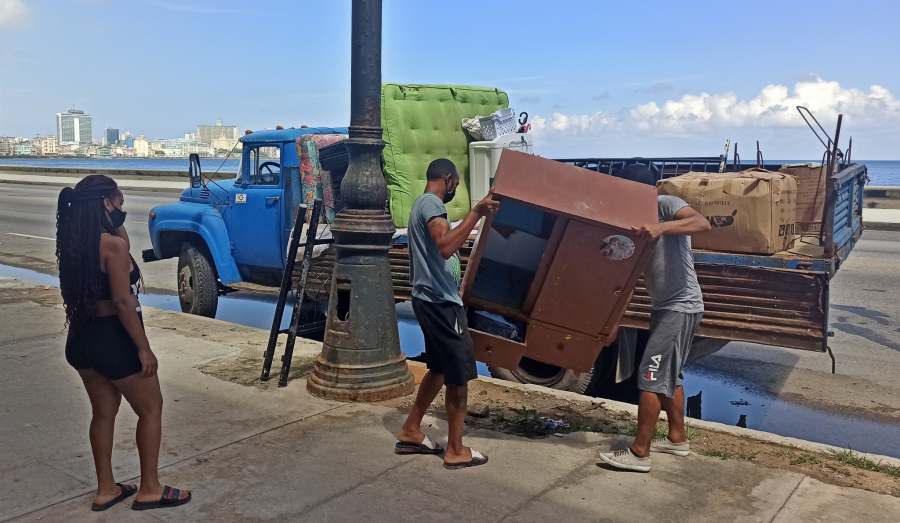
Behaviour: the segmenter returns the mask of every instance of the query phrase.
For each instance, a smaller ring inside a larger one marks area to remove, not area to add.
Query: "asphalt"
[[[900,231],[900,201],[892,189],[890,197],[884,198],[873,198],[870,207],[863,210],[863,222],[865,227],[870,230],[893,231]],[[61,176],[50,173],[32,174],[17,171],[8,168],[0,172],[0,184],[4,183],[55,186],[72,186],[80,180],[80,176]],[[139,176],[116,176],[120,187],[129,189],[180,194],[186,186],[186,181],[174,179],[167,180],[151,179]]]
[[[209,373],[221,361],[244,357],[258,360],[268,332],[209,319],[145,308],[146,331],[160,362],[160,376],[165,399],[161,473],[164,483],[194,490],[193,502],[175,509],[133,512],[125,502],[101,514],[89,511],[94,474],[87,434],[90,409],[78,376],[64,361],[63,313],[57,289],[0,277],[0,396],[4,397],[0,429],[0,521],[119,521],[330,521],[337,522],[548,521],[727,521],[750,522],[847,521],[894,522],[900,512],[900,498],[825,484],[798,473],[702,456],[654,456],[651,474],[617,472],[596,466],[597,450],[628,446],[629,438],[618,436],[571,436],[536,440],[467,428],[464,441],[490,456],[488,465],[464,471],[445,471],[437,457],[393,455],[394,434],[404,419],[397,407],[329,402],[308,395],[302,373],[283,388],[237,384],[227,371]],[[139,469],[133,441],[134,414],[123,404],[118,420],[113,461],[117,481],[134,481]],[[302,340],[294,353],[299,366],[320,351],[319,344]],[[436,441],[445,441],[443,420],[427,417],[427,433]],[[574,401],[591,401],[568,393],[557,393]]]
[[[50,274],[58,274],[55,256],[56,208],[59,189],[55,187],[0,183],[0,235],[0,263],[34,270]],[[125,197],[124,210],[128,213],[126,224],[131,242],[131,255],[140,262],[142,250],[151,247],[147,223],[149,212],[153,207],[177,202],[178,195],[150,192],[123,187]],[[152,291],[171,294],[177,291],[175,275],[177,266],[177,259],[169,259],[147,264],[140,264],[146,286]]]

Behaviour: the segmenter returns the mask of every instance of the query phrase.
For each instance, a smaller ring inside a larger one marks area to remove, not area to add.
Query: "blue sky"
[[[743,158],[750,160],[758,139],[767,159],[808,159],[821,157],[821,148],[792,106],[808,104],[831,133],[838,112],[845,114],[843,135],[854,137],[854,159],[900,159],[900,39],[897,35],[900,2],[763,1],[751,2],[585,2],[384,0],[383,77],[386,81],[483,85],[506,89],[515,108],[532,114],[537,152],[545,156],[603,156],[718,155],[726,138],[739,142]],[[0,0],[0,134],[23,136],[55,133],[55,114],[74,106],[93,115],[95,139],[107,125],[153,138],[177,137],[220,118],[243,129],[283,126],[347,125],[349,117],[349,61],[350,1],[206,1]]]

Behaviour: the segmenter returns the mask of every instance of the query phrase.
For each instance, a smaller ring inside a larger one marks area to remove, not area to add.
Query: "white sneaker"
[[[649,472],[651,467],[651,459],[649,456],[645,458],[641,458],[635,455],[630,447],[619,451],[602,453],[599,454],[599,459],[609,465],[619,469],[629,470],[641,472]]]
[[[684,457],[689,455],[690,451],[689,442],[675,443],[669,440],[667,436],[657,438],[653,439],[650,448],[651,453],[653,452],[666,453]]]

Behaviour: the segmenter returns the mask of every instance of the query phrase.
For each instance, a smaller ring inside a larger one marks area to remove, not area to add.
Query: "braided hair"
[[[60,193],[57,210],[57,236],[56,253],[61,290],[66,316],[66,324],[72,332],[77,332],[90,320],[93,307],[100,298],[102,279],[109,277],[101,272],[100,253],[100,241],[102,233],[116,234],[104,204],[104,199],[114,197],[119,190],[115,180],[104,175],[91,175],[84,178],[73,188],[65,187]]]

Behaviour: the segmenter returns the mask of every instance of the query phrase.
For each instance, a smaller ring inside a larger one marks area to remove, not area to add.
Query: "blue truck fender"
[[[231,251],[231,242],[227,228],[221,215],[215,206],[188,202],[179,202],[174,204],[159,207],[152,210],[156,217],[150,219],[149,228],[153,251],[158,259],[177,257],[180,249],[180,243],[198,237],[204,241],[213,259],[221,283],[225,285],[242,281]],[[178,242],[177,248],[171,245],[171,241]]]

